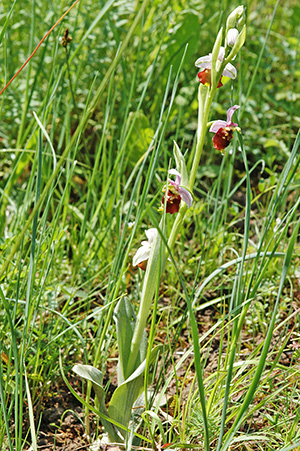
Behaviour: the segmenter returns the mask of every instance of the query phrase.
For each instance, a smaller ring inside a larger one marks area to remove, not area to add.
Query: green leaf
[[[144,373],[146,366],[146,358],[131,376],[116,389],[112,397],[107,411],[105,404],[105,392],[102,386],[103,379],[103,375],[101,371],[90,365],[86,365],[78,364],[73,367],[73,371],[79,376],[91,382],[99,404],[99,410],[101,414],[101,420],[104,427],[108,433],[110,440],[118,443],[123,442],[126,434],[125,428],[128,428],[128,424],[130,420],[132,409],[134,403],[143,391],[144,385]],[[157,346],[150,352],[150,365],[155,361],[162,346]],[[124,425],[123,429],[120,425]]]
[[[133,404],[142,393],[144,385],[144,373],[146,366],[146,358],[131,376],[117,388],[114,392],[109,405],[108,411],[111,418],[127,427],[130,420]],[[150,352],[150,366],[155,361],[162,346],[157,346]],[[121,434],[124,434],[124,431],[120,429]]]
[[[103,375],[101,371],[97,369],[90,365],[77,364],[73,367],[73,371],[79,376],[86,380],[90,381],[92,383],[99,405],[99,411],[108,419],[109,415],[105,405],[105,392],[102,386],[103,379]],[[108,433],[111,441],[118,442],[123,441],[122,437],[118,432],[115,426],[109,421],[102,416],[101,420],[104,427]]]
[[[114,313],[114,317],[116,324],[119,355],[118,372],[118,385],[122,384],[131,375],[128,370],[128,363],[130,359],[130,349],[136,321],[136,316],[130,301],[126,298],[122,298],[117,305]],[[134,371],[146,357],[147,343],[147,337],[145,332],[144,332],[141,343],[140,350],[136,360]]]

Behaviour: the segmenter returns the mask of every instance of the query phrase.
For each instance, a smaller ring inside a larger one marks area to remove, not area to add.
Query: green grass
[[[137,309],[144,274],[130,264],[146,230],[159,223],[161,193],[169,167],[173,167],[173,139],[178,143],[190,166],[197,124],[197,83],[194,60],[211,51],[220,23],[238,3],[163,0],[148,2],[145,15],[141,12],[142,2],[96,2],[89,0],[79,3],[45,41],[31,61],[1,97],[0,162],[0,354],[0,449],[21,450],[33,443],[40,425],[42,400],[50,396],[54,382],[64,390],[59,360],[66,376],[75,363],[90,363],[105,373],[107,360],[114,362],[117,352],[113,309],[120,297],[126,295]],[[196,181],[193,207],[188,213],[172,254],[177,266],[168,263],[161,279],[155,317],[150,328],[154,343],[164,343],[165,351],[161,356],[153,386],[160,397],[173,395],[166,408],[150,402],[139,432],[151,441],[143,443],[148,448],[164,441],[188,448],[188,444],[204,449],[203,422],[193,358],[202,362],[211,450],[237,449],[286,451],[300,447],[299,408],[299,244],[296,237],[299,224],[299,112],[299,8],[294,0],[277,5],[271,0],[267,2],[247,1],[247,39],[237,59],[238,78],[231,89],[229,85],[218,91],[210,119],[224,118],[229,102],[241,104],[240,124],[243,141],[235,139],[232,152],[223,157],[213,149],[210,136],[206,141]],[[12,3],[5,0],[0,7],[1,34],[0,61],[1,87],[13,76],[51,26],[70,5],[66,2],[25,1]],[[65,50],[59,40],[67,26],[73,40]],[[167,238],[174,220],[167,215],[164,234]],[[30,432],[26,437],[21,425],[30,418]],[[196,322],[188,315],[187,304],[193,305]],[[281,363],[287,350],[290,364]],[[199,339],[200,353],[192,345]],[[202,315],[212,317],[206,325]]]

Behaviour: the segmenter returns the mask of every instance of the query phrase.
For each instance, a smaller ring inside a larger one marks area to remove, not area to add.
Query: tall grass
[[[131,257],[144,236],[144,230],[159,223],[158,206],[172,156],[173,138],[186,153],[186,159],[195,145],[197,83],[193,65],[196,58],[210,52],[221,17],[220,3],[191,1],[189,5],[171,0],[148,2],[106,1],[100,5],[90,0],[80,3],[48,37],[28,65],[3,94],[1,99],[0,200],[0,264],[0,349],[0,448],[19,451],[32,443],[36,448],[43,399],[50,396],[54,381],[64,390],[59,362],[61,358],[64,375],[78,362],[94,364],[105,373],[107,360],[114,359],[116,334],[112,314],[117,300],[126,293],[133,305],[138,304],[142,277],[131,265]],[[300,446],[297,370],[299,331],[298,271],[299,183],[299,119],[297,115],[299,12],[296,4],[248,2],[246,46],[238,60],[238,89],[219,91],[213,117],[223,116],[228,95],[241,106],[240,124],[244,138],[223,158],[212,150],[211,141],[207,140],[197,176],[194,205],[188,216],[157,292],[149,334],[149,345],[164,341],[165,350],[158,365],[152,402],[148,402],[139,431],[147,448],[173,442],[177,447],[204,447],[205,418],[199,406],[199,396],[206,403],[208,450],[253,449],[289,451]],[[42,37],[70,5],[65,2],[46,3],[39,0],[2,3],[1,12],[0,82],[3,86],[14,75]],[[291,342],[295,345],[289,367],[280,362]],[[66,50],[59,43],[67,27],[73,39]],[[224,16],[236,6],[236,2],[221,2]],[[203,372],[203,388],[194,381],[195,371]],[[207,310],[214,313],[212,324],[202,324]],[[171,229],[171,218],[165,217],[165,237]]]

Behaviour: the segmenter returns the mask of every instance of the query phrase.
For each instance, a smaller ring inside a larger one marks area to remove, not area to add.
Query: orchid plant
[[[174,216],[175,220],[166,246],[162,240],[160,230],[153,228],[146,230],[147,241],[142,241],[141,246],[136,252],[133,258],[133,266],[137,266],[145,271],[140,305],[136,316],[133,308],[128,299],[122,297],[115,310],[115,318],[117,333],[119,357],[118,370],[118,387],[115,391],[107,409],[104,402],[105,394],[102,384],[103,376],[100,370],[88,365],[76,365],[73,369],[78,375],[92,383],[97,399],[103,425],[112,441],[123,443],[128,435],[132,409],[137,400],[144,390],[144,374],[146,366],[155,360],[160,352],[160,348],[156,347],[149,352],[146,363],[147,347],[147,338],[145,330],[147,323],[161,269],[164,269],[168,254],[172,250],[183,223],[187,210],[192,207],[193,201],[192,193],[204,143],[208,128],[208,120],[213,100],[217,90],[225,84],[226,76],[233,80],[237,77],[237,71],[232,62],[245,42],[246,28],[244,24],[244,6],[239,6],[228,17],[225,30],[221,28],[217,36],[212,52],[205,56],[200,57],[195,64],[200,70],[198,74],[199,82],[199,105],[197,139],[197,144],[189,172],[184,157],[177,144],[174,142],[174,157],[176,164],[176,169],[169,170],[169,176],[175,176],[175,181],[168,177],[167,184],[163,188],[161,205],[159,209]],[[223,156],[232,139],[234,131],[241,131],[236,123],[232,123],[232,117],[239,105],[230,106],[227,112],[227,120],[218,120],[213,122],[209,130],[214,133],[213,139],[213,145]],[[202,380],[198,379],[198,383],[202,385]],[[203,404],[206,400],[201,400],[203,410]]]

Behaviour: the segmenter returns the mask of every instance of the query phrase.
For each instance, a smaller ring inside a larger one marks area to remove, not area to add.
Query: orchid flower
[[[211,80],[212,58],[212,53],[208,53],[210,54],[196,59],[195,66],[203,70],[198,73],[198,77],[201,83],[208,86],[211,86]],[[232,79],[236,79],[237,73],[236,68],[230,63],[228,63],[223,70],[222,75],[228,77]],[[221,45],[219,52],[216,65],[216,70],[218,71],[224,58],[225,54],[225,48]],[[217,88],[223,86],[220,78]]]
[[[233,137],[233,133],[235,130],[239,130],[238,124],[232,122],[231,120],[234,113],[239,107],[239,105],[235,105],[228,109],[227,114],[227,121],[219,120],[215,121],[210,127],[209,131],[215,133],[213,138],[214,147],[218,150],[220,150],[222,154],[224,154],[224,150],[230,143]]]
[[[166,212],[171,214],[175,213],[179,211],[180,204],[182,199],[187,205],[189,209],[192,205],[193,199],[192,195],[189,190],[180,185],[181,183],[181,174],[175,169],[170,169],[169,174],[176,176],[174,181],[168,178],[168,184],[169,184],[167,193],[166,204]],[[162,199],[162,209],[165,201],[165,194]]]
[[[141,243],[142,245],[137,251],[133,258],[133,266],[139,266],[140,268],[144,270],[146,269],[147,261],[150,255],[151,247],[156,238],[158,233],[156,228],[151,228],[147,230],[146,229],[145,233],[148,239],[148,241],[142,241]]]

